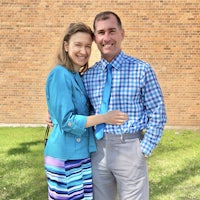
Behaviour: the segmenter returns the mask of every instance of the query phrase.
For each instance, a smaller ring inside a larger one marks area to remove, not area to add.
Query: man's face
[[[124,30],[119,28],[118,23],[117,25],[117,20],[114,15],[110,15],[109,19],[104,20],[96,21],[95,26],[96,27],[95,32],[95,42],[97,45],[97,46],[101,53],[101,56],[109,62],[111,62],[113,58],[114,58],[117,56],[121,49],[121,43],[124,37]]]

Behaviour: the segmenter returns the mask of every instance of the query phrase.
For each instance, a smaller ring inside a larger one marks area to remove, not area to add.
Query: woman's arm
[[[123,124],[124,122],[128,120],[128,115],[126,113],[116,110],[112,111],[110,111],[104,114],[100,114],[88,116],[87,119],[85,127],[90,127],[95,125],[104,123],[108,124],[119,125]]]
[[[110,111],[104,114],[102,114],[92,115],[87,117],[87,121],[85,126],[86,128],[89,127],[99,124],[103,123],[110,124],[120,125],[124,123],[124,122],[128,120],[128,116],[127,114],[120,111],[114,110],[115,111]],[[53,127],[53,124],[51,120],[50,114],[48,113],[45,122],[51,127]]]

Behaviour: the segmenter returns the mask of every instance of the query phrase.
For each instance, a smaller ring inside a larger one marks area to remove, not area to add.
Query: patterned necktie
[[[112,81],[112,65],[109,64],[105,67],[107,67],[107,73],[106,82],[103,93],[102,101],[100,109],[100,113],[106,113],[108,109],[109,101],[110,97],[110,93]],[[104,134],[104,130],[105,124],[99,124],[96,126],[95,135],[98,140],[102,139]]]

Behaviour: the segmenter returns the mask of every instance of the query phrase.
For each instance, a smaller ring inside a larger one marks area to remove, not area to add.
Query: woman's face
[[[88,61],[91,54],[92,41],[93,41],[90,35],[90,34],[82,32],[78,32],[74,34],[73,34],[70,39],[68,43],[66,41],[64,47],[65,47],[65,51],[66,51],[73,62],[75,70],[78,71],[79,71],[80,67],[85,65]]]

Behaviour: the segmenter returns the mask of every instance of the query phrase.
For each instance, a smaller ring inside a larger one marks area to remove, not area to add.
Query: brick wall
[[[156,73],[162,88],[165,99],[168,117],[168,126],[187,126],[200,127],[200,41],[200,4],[198,0],[139,0],[135,1],[129,0],[109,0],[105,1],[97,0],[84,1],[74,0],[28,0],[1,0],[0,5],[1,21],[0,44],[0,124],[43,124],[46,116],[47,110],[44,90],[46,77],[54,62],[54,58],[56,54],[60,41],[67,26],[70,22],[82,21],[92,26],[94,16],[99,12],[105,10],[111,10],[119,14],[122,20],[126,35],[123,45],[124,52],[149,62],[153,67]],[[95,45],[93,45],[93,52],[91,57],[90,64],[93,64],[100,56]]]

